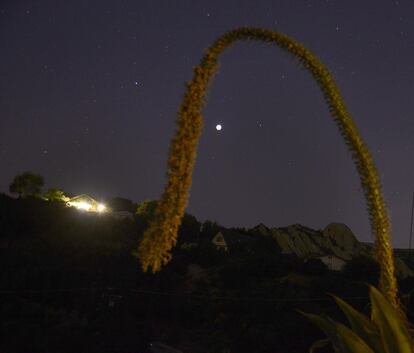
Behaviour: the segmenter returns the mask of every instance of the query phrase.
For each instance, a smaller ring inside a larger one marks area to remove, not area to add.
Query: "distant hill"
[[[361,256],[374,257],[373,250],[373,244],[359,242],[349,227],[341,223],[330,223],[322,230],[314,230],[299,224],[295,224],[282,228],[267,228],[265,225],[261,224],[251,229],[251,233],[269,237],[275,240],[283,254],[293,254],[302,259],[306,259],[310,257],[329,255],[333,255],[343,260],[348,261],[356,257]],[[401,258],[396,257],[396,265],[397,275],[402,278],[414,276],[414,273]]]

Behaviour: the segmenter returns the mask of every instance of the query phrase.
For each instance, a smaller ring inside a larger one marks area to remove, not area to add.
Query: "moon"
[[[221,131],[222,129],[222,125],[221,124],[217,124],[215,128],[216,128],[217,131]]]

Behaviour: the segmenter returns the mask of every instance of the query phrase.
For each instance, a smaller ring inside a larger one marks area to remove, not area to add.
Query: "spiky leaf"
[[[317,315],[302,312],[302,311],[298,310],[298,312],[305,316],[323,331],[329,340],[332,344],[336,353],[342,353],[339,349],[339,343],[336,332],[335,326],[332,322],[332,321],[327,318]]]
[[[316,353],[316,351],[330,344],[330,340],[328,339],[322,339],[315,341],[312,345],[309,350],[309,353]]]
[[[405,325],[399,317],[396,311],[378,290],[374,287],[370,285],[370,296],[372,308],[372,319],[378,328],[381,336],[383,345],[385,349],[386,353],[413,353],[411,340],[407,329]]]
[[[334,348],[336,353],[376,353],[368,345],[364,340],[343,324],[336,322],[329,318],[325,318],[321,316],[317,315],[300,312],[309,319],[322,329],[328,338],[331,342]]]
[[[337,304],[341,309],[347,318],[349,322],[354,333],[361,337],[376,353],[385,353],[385,352],[378,329],[374,323],[367,317],[355,309],[350,305],[338,297],[332,295]]]
[[[375,353],[364,340],[355,333],[349,328],[341,323],[335,322],[334,323],[337,334],[341,353]]]

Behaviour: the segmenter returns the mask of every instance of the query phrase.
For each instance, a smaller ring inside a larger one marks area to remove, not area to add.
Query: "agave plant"
[[[204,98],[214,76],[218,72],[219,58],[223,51],[239,41],[248,41],[253,40],[274,44],[299,59],[300,64],[312,75],[322,92],[332,117],[338,128],[350,152],[359,175],[367,206],[372,233],[375,238],[375,254],[380,267],[379,287],[384,297],[375,289],[371,287],[372,320],[369,320],[338,298],[334,298],[350,319],[352,329],[326,318],[309,314],[305,314],[324,330],[333,344],[337,353],[407,353],[412,352],[408,333],[406,316],[399,302],[394,260],[391,243],[390,224],[377,170],[370,153],[346,107],[333,77],[319,59],[302,44],[282,33],[265,29],[248,27],[235,29],[220,36],[206,51],[199,65],[195,67],[193,79],[188,83],[178,115],[176,132],[171,142],[168,159],[167,182],[156,209],[154,218],[146,231],[138,249],[138,253],[143,271],[159,271],[172,259],[171,250],[176,244],[178,230],[188,201],[198,144],[203,125],[202,111],[205,103]]]
[[[197,146],[202,130],[203,122],[202,111],[205,103],[204,98],[214,76],[218,72],[219,57],[228,48],[238,41],[257,41],[274,44],[299,59],[300,64],[312,75],[322,92],[332,117],[338,128],[351,154],[360,178],[360,182],[365,195],[372,233],[375,238],[375,252],[380,268],[379,288],[394,308],[400,308],[394,262],[390,237],[390,224],[377,171],[370,153],[346,107],[335,81],[329,71],[315,55],[303,45],[294,39],[282,33],[267,29],[243,27],[224,33],[207,49],[199,65],[195,67],[193,79],[189,82],[178,113],[176,134],[171,141],[168,160],[167,183],[156,208],[155,215],[139,246],[138,253],[143,271],[158,271],[172,259],[171,250],[176,243],[178,230],[187,205],[197,151]]]
[[[374,287],[370,285],[371,315],[371,319],[359,312],[340,298],[333,296],[336,302],[345,315],[349,323],[350,327],[335,321],[328,317],[300,312],[323,330],[327,337],[326,339],[315,342],[310,349],[310,353],[316,352],[316,350],[330,343],[331,343],[336,353],[414,353],[411,338],[405,322],[401,319],[399,313],[394,309],[383,295]]]

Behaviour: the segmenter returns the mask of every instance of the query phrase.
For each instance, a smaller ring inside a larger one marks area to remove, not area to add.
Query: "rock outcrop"
[[[330,223],[322,230],[315,230],[298,224],[294,224],[287,227],[279,228],[268,228],[262,224],[260,224],[251,230],[253,234],[272,237],[277,243],[282,254],[293,254],[304,260],[316,256],[333,255],[343,260],[348,261],[357,256],[364,256],[373,257],[373,246],[370,244],[359,242],[349,227],[341,223]],[[397,275],[402,278],[409,276],[414,276],[414,272],[400,259],[396,257],[396,267]]]

